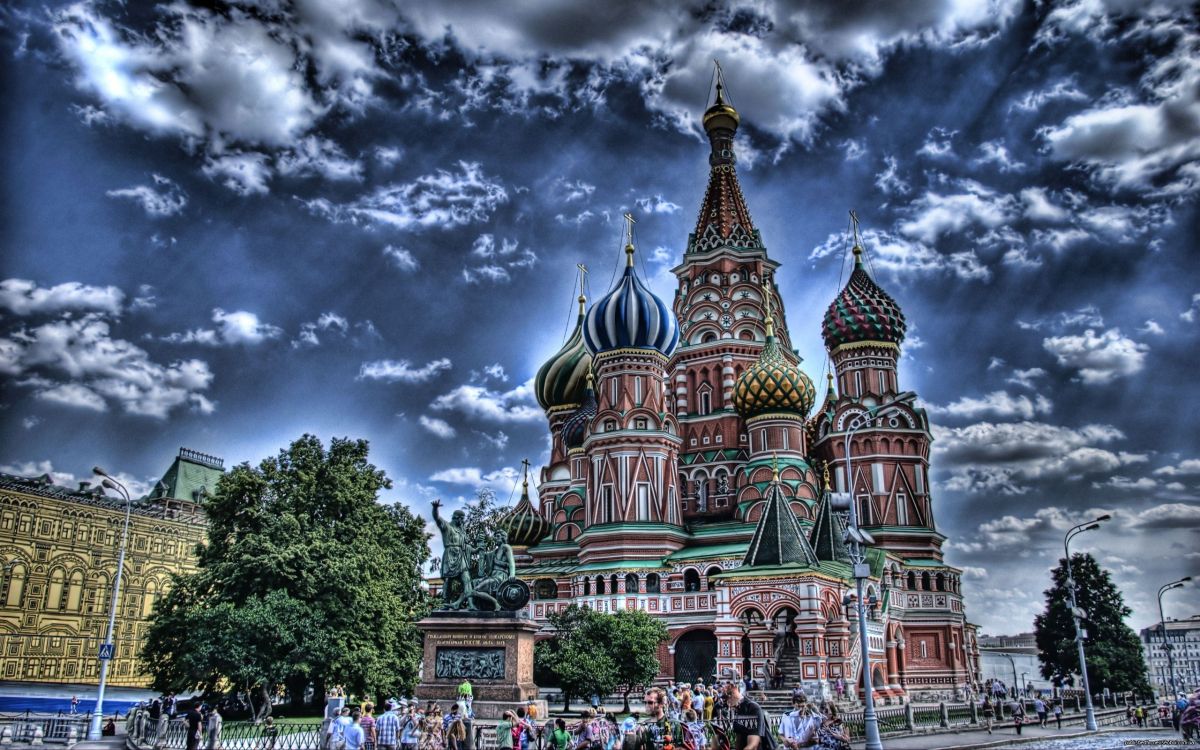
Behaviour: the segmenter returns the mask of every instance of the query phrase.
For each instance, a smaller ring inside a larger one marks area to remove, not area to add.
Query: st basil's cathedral
[[[519,571],[533,592],[527,613],[537,621],[574,603],[607,612],[633,607],[663,618],[670,635],[660,654],[661,678],[684,681],[750,675],[765,684],[768,659],[779,665],[789,687],[800,681],[811,694],[830,696],[836,683],[861,694],[862,660],[843,515],[831,509],[828,492],[851,493],[861,525],[876,541],[867,554],[871,574],[864,596],[873,684],[878,702],[951,699],[978,682],[976,627],[967,621],[960,589],[961,571],[944,563],[929,486],[930,428],[926,412],[904,397],[896,370],[907,325],[899,305],[867,272],[857,240],[850,279],[826,310],[820,329],[833,367],[822,400],[792,349],[784,303],[774,279],[779,263],[770,258],[739,186],[733,142],[740,118],[717,84],[715,102],[702,116],[710,146],[710,179],[681,263],[671,270],[679,281],[672,305],[656,297],[636,274],[632,233],[625,249],[627,264],[613,289],[589,306],[581,295],[575,331],[538,371],[534,385],[553,440],[548,465],[541,468],[540,508],[535,508],[527,488],[505,522]],[[846,476],[847,431],[853,477]],[[877,416],[867,410],[893,402]]]

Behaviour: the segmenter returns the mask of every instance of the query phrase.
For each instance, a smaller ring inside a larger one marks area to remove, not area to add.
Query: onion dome
[[[718,80],[716,87],[716,98],[714,104],[705,111],[702,121],[705,131],[710,133],[719,129],[724,129],[736,131],[740,123],[740,117],[735,108],[724,100],[724,88],[722,80]]]
[[[679,336],[677,320],[668,306],[648,289],[635,274],[633,261],[634,247],[631,243],[626,245],[627,263],[623,276],[613,290],[594,304],[587,312],[583,330],[584,340],[588,350],[594,354],[624,348],[653,349],[668,357],[673,353],[678,343]]]
[[[579,404],[582,397],[585,377],[591,367],[592,357],[585,347],[583,339],[584,307],[587,298],[580,294],[578,317],[576,327],[562,348],[541,366],[535,378],[535,394],[540,406],[546,411],[559,407],[571,407]]]
[[[868,341],[900,345],[906,332],[906,322],[898,304],[877,284],[869,276],[862,263],[862,248],[856,243],[853,249],[854,257],[854,269],[845,287],[829,307],[824,318],[822,332],[827,348],[831,350],[843,345]]]
[[[526,465],[526,470],[521,498],[515,507],[501,518],[498,523],[507,533],[508,543],[514,547],[528,547],[536,545],[550,530],[550,523],[534,508],[529,496],[528,469]]]
[[[598,412],[598,405],[595,396],[593,374],[589,371],[586,377],[586,383],[581,403],[562,425],[561,432],[563,442],[567,450],[581,447],[588,434],[591,421]]]
[[[803,417],[809,412],[815,400],[815,387],[808,376],[784,356],[774,333],[773,319],[768,312],[766,319],[766,342],[757,361],[742,373],[735,385],[733,397],[734,406],[744,419],[768,413],[793,413]]]

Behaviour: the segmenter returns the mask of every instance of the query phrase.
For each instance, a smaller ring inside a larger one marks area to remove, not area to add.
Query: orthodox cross
[[[852,208],[849,213],[853,231],[854,243],[857,246],[861,246],[859,235],[859,220],[855,212]]]
[[[632,237],[633,226],[636,222],[631,213],[628,212],[623,215],[627,223],[626,227],[627,237],[627,244],[632,246],[633,242]]]
[[[528,459],[524,459],[520,462],[524,465],[524,472],[525,482],[527,485],[528,479],[528,470],[530,465],[530,461]]]

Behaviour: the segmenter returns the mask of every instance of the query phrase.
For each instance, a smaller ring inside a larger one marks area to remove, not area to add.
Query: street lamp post
[[[99,466],[93,468],[94,473],[102,478],[102,487],[117,490],[125,501],[125,515],[110,606],[107,636],[102,647],[108,646],[107,650],[110,657],[116,653],[113,644],[116,613],[119,601],[119,595],[122,578],[131,508],[131,497],[125,486],[102,470]],[[98,741],[102,738],[101,725],[108,670],[111,659],[101,658],[97,702],[92,714],[87,736],[88,741]]]
[[[870,576],[870,568],[866,561],[865,547],[873,541],[860,527],[856,502],[853,491],[853,475],[851,469],[850,443],[853,434],[870,423],[873,418],[899,410],[898,405],[912,400],[916,394],[912,392],[905,392],[889,401],[868,409],[865,413],[857,416],[847,425],[844,437],[844,453],[846,468],[846,487],[848,491],[849,528],[847,532],[850,542],[850,551],[857,593],[856,607],[862,663],[865,704],[863,718],[864,722],[865,750],[883,750],[873,698],[873,683],[869,655],[869,646],[864,603],[864,580]]]
[[[1012,699],[1017,700],[1019,693],[1019,686],[1015,661],[1011,654],[1005,653],[1003,655],[1010,661],[1010,665],[1013,671]]]
[[[1072,617],[1075,630],[1075,636],[1086,703],[1086,728],[1090,731],[1097,731],[1097,727],[1088,676],[1084,646],[1084,637],[1080,622],[1075,590],[1069,545],[1070,540],[1078,534],[1099,528],[1099,524],[1110,519],[1111,515],[1105,513],[1092,521],[1077,525],[1068,531],[1064,539],[1064,547],[1068,576],[1067,583]]]
[[[1173,647],[1169,642],[1163,611],[1162,598],[1165,592],[1172,589],[1181,587],[1187,582],[1191,580],[1191,576],[1187,576],[1178,580],[1163,586],[1159,589],[1157,597],[1160,614],[1160,623],[1163,640],[1163,648],[1166,652],[1170,679],[1170,695],[1173,701],[1176,694],[1176,684],[1174,664],[1172,655]]]

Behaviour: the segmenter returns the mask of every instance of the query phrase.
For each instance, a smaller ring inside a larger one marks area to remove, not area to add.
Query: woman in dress
[[[445,750],[443,719],[440,708],[435,704],[429,707],[421,726],[421,734],[418,743],[418,750]]]

